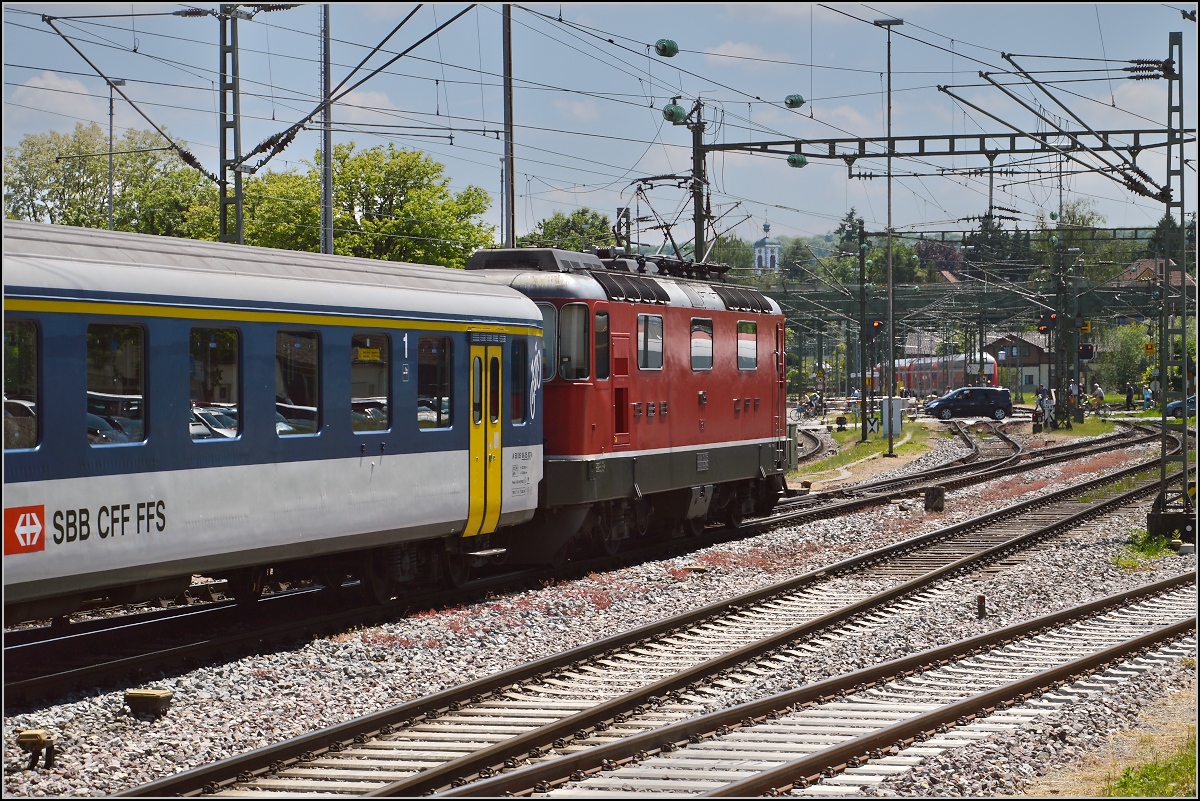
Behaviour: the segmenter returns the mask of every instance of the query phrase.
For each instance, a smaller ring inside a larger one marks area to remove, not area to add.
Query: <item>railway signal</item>
[[[1057,317],[1058,316],[1056,312],[1049,312],[1042,315],[1042,316],[1036,329],[1041,333],[1045,333],[1052,330],[1056,327]]]
[[[1091,360],[1094,356],[1094,345],[1090,343],[1085,343],[1078,346],[1078,355],[1081,360]]]
[[[884,325],[884,321],[879,318],[872,318],[867,324],[864,334],[864,340],[870,342],[874,340],[883,329]]]

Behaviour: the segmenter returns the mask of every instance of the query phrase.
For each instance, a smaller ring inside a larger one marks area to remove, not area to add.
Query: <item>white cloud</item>
[[[554,105],[563,116],[573,121],[586,123],[593,122],[599,119],[600,113],[593,100],[555,100]]]
[[[790,62],[794,60],[788,54],[771,52],[755,44],[744,42],[727,41],[708,50],[705,57],[708,62],[712,65],[728,66],[733,65],[751,69],[762,69],[780,66],[763,62],[740,59],[758,59],[772,61]]]
[[[79,80],[63,77],[49,70],[30,78],[14,89],[9,99],[14,105],[11,111],[6,113],[5,127],[9,128],[14,123],[29,123],[44,120],[46,116],[33,109],[84,120],[99,120],[107,117],[107,101],[99,97],[91,97],[87,86]],[[63,117],[56,117],[52,127],[63,129]],[[68,127],[73,127],[73,123],[68,123]],[[20,108],[25,105],[32,108]]]
[[[341,122],[367,123],[396,122],[395,118],[381,113],[372,109],[399,110],[385,92],[359,90],[355,90],[334,106],[334,120]]]

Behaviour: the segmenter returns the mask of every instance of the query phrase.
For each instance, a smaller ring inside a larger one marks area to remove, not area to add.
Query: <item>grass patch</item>
[[[1162,534],[1152,535],[1143,529],[1132,529],[1129,533],[1129,538],[1126,544],[1114,555],[1112,560],[1114,565],[1125,570],[1138,570],[1148,561],[1158,559],[1173,552],[1166,538]]]
[[[1076,497],[1079,503],[1089,503],[1094,500],[1100,499],[1134,489],[1138,484],[1148,481],[1158,476],[1159,471],[1155,468],[1124,477],[1117,481],[1089,490]]]
[[[1126,768],[1120,777],[1108,783],[1100,793],[1105,797],[1196,797],[1196,728],[1191,726],[1188,739],[1173,752],[1164,758],[1156,754],[1150,761],[1139,766]]]
[[[1083,423],[1072,423],[1072,429],[1061,426],[1057,430],[1047,432],[1059,436],[1078,438],[1098,436],[1111,433],[1115,430],[1115,423],[1108,419],[1100,418],[1088,413]]]
[[[797,470],[787,474],[789,479],[804,479],[810,476],[834,470],[865,458],[886,453],[888,446],[887,438],[879,435],[869,435],[866,443],[860,442],[861,433],[856,427],[843,432],[834,431],[831,435],[839,448],[839,452],[814,462],[801,464]],[[928,448],[929,430],[923,425],[909,424],[904,427],[903,435],[908,435],[910,440],[893,448],[897,455],[913,455],[925,452]]]

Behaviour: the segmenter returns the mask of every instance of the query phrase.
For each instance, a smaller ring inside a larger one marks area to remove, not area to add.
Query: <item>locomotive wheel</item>
[[[726,517],[728,525],[734,528],[740,528],[744,520],[744,517],[740,501],[736,497],[730,502]]]
[[[239,605],[249,605],[258,601],[267,583],[268,573],[267,567],[254,567],[239,571],[229,576],[227,580],[228,593]]]
[[[693,537],[698,537],[702,535],[706,527],[706,517],[702,516],[692,518],[685,521],[684,528],[686,535]]]
[[[596,524],[596,538],[604,555],[609,556],[615,556],[621,548],[621,540],[613,536],[613,532],[611,528],[600,523]]]
[[[318,581],[326,590],[335,591],[341,590],[347,578],[347,574],[344,571],[335,569],[327,569],[322,571],[318,577]]]
[[[361,573],[361,583],[363,594],[368,602],[377,605],[387,605],[396,594],[397,584],[389,575],[387,562],[381,558],[381,554],[373,552],[364,558]]]
[[[939,413],[940,418],[943,420],[950,420],[953,415],[952,411],[947,408],[946,409],[942,409]]]
[[[993,418],[996,420],[1002,420],[1007,416],[1004,410],[999,408],[993,411]]]

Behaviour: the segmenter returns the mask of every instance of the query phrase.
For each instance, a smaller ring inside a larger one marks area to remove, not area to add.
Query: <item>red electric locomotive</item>
[[[539,512],[526,532],[514,532],[510,557],[522,561],[559,561],[576,544],[594,543],[613,553],[626,538],[656,531],[674,534],[700,531],[708,522],[739,523],[745,516],[768,513],[783,493],[785,465],[785,321],[778,304],[752,288],[683,278],[682,272],[707,268],[622,258],[611,259],[553,249],[501,249],[476,252],[466,266],[520,291],[535,301],[543,314],[544,478],[539,490]]]

